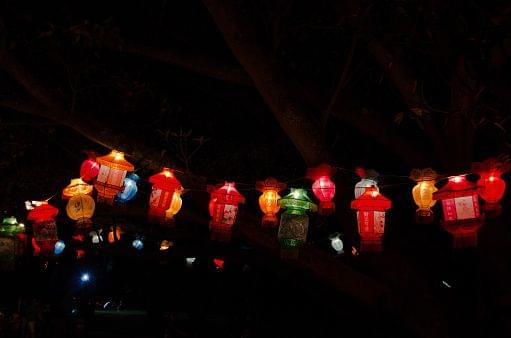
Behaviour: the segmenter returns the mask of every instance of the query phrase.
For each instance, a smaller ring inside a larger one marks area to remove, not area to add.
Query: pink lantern
[[[327,215],[332,213],[335,209],[335,205],[332,199],[334,198],[336,189],[335,184],[331,179],[331,176],[335,173],[335,169],[326,164],[323,164],[316,168],[309,168],[307,175],[310,179],[314,180],[312,187],[312,189],[315,195],[320,202],[319,207],[318,213],[322,215]]]

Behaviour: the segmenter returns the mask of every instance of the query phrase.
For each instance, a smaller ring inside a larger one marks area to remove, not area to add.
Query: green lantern
[[[4,269],[13,269],[15,259],[24,253],[26,245],[26,241],[25,228],[23,224],[18,223],[15,217],[4,218],[0,226],[0,263]]]
[[[283,250],[283,255],[288,255],[292,257],[296,257],[298,248],[305,243],[307,235],[309,220],[307,212],[315,212],[317,207],[308,196],[306,191],[303,189],[299,189],[291,188],[291,193],[279,200],[279,206],[286,211],[282,214],[278,234],[278,239]]]

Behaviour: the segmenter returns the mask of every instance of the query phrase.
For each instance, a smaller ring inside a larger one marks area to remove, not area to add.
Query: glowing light
[[[452,179],[453,182],[455,183],[459,183],[464,179],[460,176],[454,176]]]
[[[278,192],[286,188],[286,184],[280,183],[274,178],[269,178],[264,181],[260,181],[256,183],[256,189],[263,193],[259,198],[259,205],[261,210],[264,214],[262,221],[262,226],[274,227],[278,224],[278,220],[276,215],[280,208],[278,201],[281,198]]]
[[[86,283],[90,281],[90,277],[89,273],[83,273],[80,278],[80,280],[84,283]]]
[[[332,248],[339,254],[342,254],[343,252],[343,248],[344,246],[342,241],[339,236],[341,236],[337,233],[334,234],[330,236],[331,244]]]
[[[435,186],[437,175],[435,171],[430,168],[424,169],[415,169],[410,173],[410,178],[416,181],[417,183],[412,190],[412,194],[414,201],[418,208],[416,211],[416,220],[420,223],[431,223],[433,220],[433,211],[430,209],[436,204],[436,200],[433,199],[433,194],[438,190]]]
[[[224,267],[225,261],[222,259],[215,258],[214,260],[213,258],[213,261],[217,270],[222,270]]]
[[[230,239],[232,228],[234,225],[238,211],[238,204],[245,202],[245,198],[236,190],[234,182],[225,182],[223,186],[218,187],[212,186],[208,186],[208,193],[209,191],[211,196],[210,198],[209,209],[211,220],[209,224],[212,234],[212,240],[228,241]]]
[[[164,251],[170,249],[173,245],[173,243],[167,240],[163,240],[160,245],[160,251]]]
[[[191,267],[194,263],[196,259],[196,257],[187,257],[186,260],[186,265],[189,267]]]
[[[136,249],[138,250],[142,250],[144,248],[144,244],[142,240],[137,238],[138,239],[136,239],[132,242],[132,246]]]
[[[101,238],[98,233],[97,231],[92,231],[90,232],[89,233],[89,237],[91,237],[91,240],[93,244],[99,244],[101,240]]]
[[[149,210],[148,215],[149,221],[164,225],[165,224],[172,224],[174,216],[179,212],[182,206],[182,202],[181,195],[184,190],[180,182],[174,175],[172,170],[168,168],[163,168],[161,172],[151,176],[148,181],[153,184],[149,200]]]
[[[331,179],[331,177],[335,171],[330,165],[323,164],[315,168],[309,168],[308,171],[307,176],[314,181],[312,185],[312,189],[316,198],[320,200],[318,213],[322,215],[327,215],[332,213],[335,209],[335,205],[332,199],[334,198],[336,189],[335,184]]]
[[[133,171],[134,167],[132,164],[124,159],[124,154],[120,152],[113,150],[110,154],[96,158],[97,162],[101,165],[96,181],[94,185],[98,193],[98,202],[103,202],[108,204],[112,204],[116,195],[123,190],[124,179],[128,171]]]
[[[125,203],[131,201],[136,195],[138,191],[137,183],[140,178],[139,176],[133,173],[131,173],[127,175],[127,176],[124,180],[123,190],[119,192],[116,196],[116,201],[120,202],[121,203]]]
[[[66,246],[64,242],[65,241],[60,240],[55,243],[54,250],[55,255],[60,255],[64,250]]]

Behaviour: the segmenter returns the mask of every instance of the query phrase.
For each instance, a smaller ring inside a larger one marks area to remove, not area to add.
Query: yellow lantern
[[[72,197],[79,194],[89,195],[92,193],[93,187],[92,185],[88,184],[85,182],[80,178],[74,178],[76,179],[72,179],[67,187],[63,189],[62,194],[62,199],[67,200],[68,200]]]
[[[416,181],[417,183],[412,190],[412,196],[418,208],[416,212],[416,220],[420,223],[431,223],[433,220],[433,212],[431,209],[437,201],[433,199],[433,193],[438,190],[435,186],[437,175],[435,171],[430,168],[425,169],[415,169],[410,173],[410,178]]]
[[[184,191],[183,187],[178,187],[174,192],[172,196],[172,199],[169,207],[165,212],[165,218],[168,222],[169,221],[173,220],[174,216],[179,212],[182,206],[182,202],[181,195]]]
[[[93,216],[95,208],[95,203],[92,197],[84,194],[80,194],[74,196],[70,198],[66,207],[66,211],[69,218],[73,220],[77,221],[76,226],[78,229],[89,228],[92,224],[90,218]]]

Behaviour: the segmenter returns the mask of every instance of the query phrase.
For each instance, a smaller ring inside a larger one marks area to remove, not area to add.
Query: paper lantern
[[[210,192],[209,212],[212,218],[209,224],[212,235],[212,239],[222,241],[226,241],[230,240],[232,228],[235,222],[238,210],[238,205],[245,202],[245,198],[236,190],[234,182],[225,182],[223,186],[208,186],[208,192]]]
[[[360,167],[356,167],[356,173],[362,179],[355,185],[354,194],[356,199],[362,195],[365,192],[366,188],[373,187],[379,192],[379,189],[377,183],[377,179],[379,175],[377,172],[371,169],[367,170],[367,171]]]
[[[64,250],[66,246],[64,241],[60,240],[59,240],[55,243],[54,250],[54,254],[56,255],[60,255]]]
[[[91,219],[94,213],[95,208],[95,204],[93,198],[87,195],[80,194],[72,197],[68,202],[66,207],[66,211],[69,218],[76,221],[76,229],[88,231],[92,227],[92,223]]]
[[[433,220],[433,212],[431,209],[437,201],[433,199],[433,193],[438,190],[435,186],[437,175],[435,171],[430,168],[421,170],[419,169],[415,169],[410,173],[410,178],[416,181],[417,183],[412,190],[412,194],[414,201],[418,207],[416,211],[416,220],[420,223],[431,223]]]
[[[99,244],[102,240],[101,236],[100,236],[99,232],[94,230],[95,231],[90,231],[88,235],[90,237],[93,244]]]
[[[285,189],[287,185],[280,183],[275,179],[273,178],[269,178],[264,181],[260,181],[256,182],[256,189],[263,193],[259,198],[259,205],[261,210],[264,214],[262,221],[262,227],[276,227],[278,223],[278,220],[276,215],[280,209],[278,201],[281,198],[279,194],[280,191]]]
[[[286,210],[281,217],[278,233],[278,239],[282,249],[281,253],[283,257],[294,258],[298,255],[298,248],[306,242],[309,220],[307,212],[313,212],[317,210],[317,206],[311,200],[308,196],[306,191],[302,189],[291,188],[291,193],[279,200],[279,206]]]
[[[479,229],[482,224],[482,219],[479,207],[478,194],[484,189],[467,180],[466,176],[450,176],[448,180],[447,184],[433,194],[433,199],[442,201],[443,217],[442,225],[453,237],[455,248],[466,247],[473,247],[477,246],[477,234]]]
[[[36,255],[40,254],[44,256],[49,256],[53,254],[54,246],[58,239],[56,222],[54,218],[58,213],[58,209],[52,206],[48,202],[43,202],[41,205],[37,206],[28,213],[27,219],[33,222],[33,236],[32,243],[34,250],[34,254]]]
[[[87,195],[91,195],[93,190],[93,186],[85,182],[80,178],[74,178],[76,179],[72,179],[67,187],[63,189],[62,194],[62,199],[67,200],[76,195],[81,194]]]
[[[129,173],[124,180],[123,190],[116,195],[116,201],[120,202],[121,203],[125,203],[130,201],[134,198],[138,191],[137,182],[139,181],[140,177],[137,175],[133,173]]]
[[[134,171],[134,166],[124,159],[124,153],[114,150],[110,154],[97,158],[97,161],[100,165],[100,169],[94,186],[98,193],[98,202],[101,202],[109,204],[113,204],[114,198],[118,192],[122,190],[124,180],[128,171]]]
[[[332,200],[335,195],[335,183],[331,180],[331,176],[335,173],[335,169],[326,164],[323,164],[316,168],[309,168],[307,175],[310,179],[314,180],[312,187],[312,191],[313,191],[317,199],[320,200],[318,213],[321,215],[328,215],[332,213],[335,209],[335,205]]]
[[[162,240],[160,244],[160,251],[164,251],[168,250],[174,245],[173,242],[172,242],[168,240]]]
[[[80,176],[84,181],[89,182],[96,178],[98,175],[100,169],[100,165],[96,162],[95,157],[89,157],[88,159],[82,162],[80,169]]]
[[[384,233],[386,210],[391,209],[391,201],[378,192],[376,187],[368,187],[362,195],[352,201],[351,208],[357,210],[357,217],[358,229],[361,240],[360,252],[364,252],[373,251],[377,252],[382,251],[382,237]]]
[[[161,172],[150,177],[149,182],[153,184],[149,202],[149,210],[148,212],[150,221],[161,224],[171,224],[174,217],[179,211],[181,209],[182,203],[181,195],[183,191],[183,187],[179,181],[175,176],[173,170],[164,167]]]
[[[132,246],[136,249],[138,250],[142,250],[144,248],[144,244],[142,240],[138,238],[136,239],[132,242]]]
[[[108,242],[112,244],[115,242],[120,240],[122,232],[119,226],[115,226],[115,233],[112,226],[108,234]]]
[[[26,241],[25,228],[23,224],[18,224],[16,217],[8,217],[3,219],[2,223],[0,225],[0,266],[5,270],[9,270],[14,269],[16,259],[25,253]]]
[[[480,196],[485,202],[482,209],[490,215],[498,215],[501,211],[500,201],[504,195],[506,188],[506,183],[501,177],[501,175],[509,171],[510,167],[510,163],[503,162],[493,158],[484,161],[474,163],[471,170],[479,175],[480,177],[476,184],[481,187]]]
[[[333,249],[338,253],[336,254],[341,254],[345,252],[343,251],[344,245],[341,239],[340,240],[340,235],[339,233],[335,233],[328,237],[331,241],[331,245]]]

